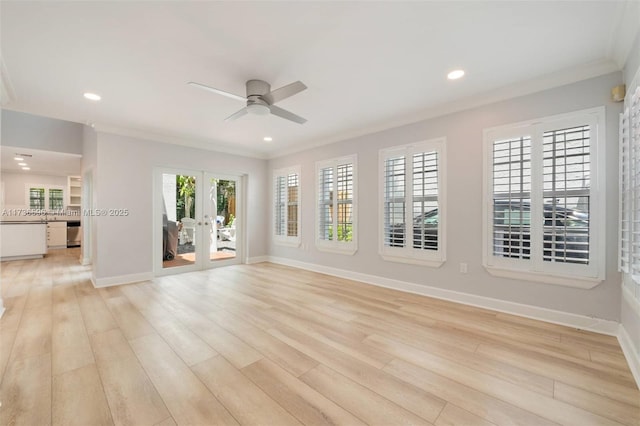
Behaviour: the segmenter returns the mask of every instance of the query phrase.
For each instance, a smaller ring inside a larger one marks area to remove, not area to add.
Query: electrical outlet
[[[466,263],[460,263],[459,267],[460,273],[466,274],[467,272],[468,274],[468,264]]]

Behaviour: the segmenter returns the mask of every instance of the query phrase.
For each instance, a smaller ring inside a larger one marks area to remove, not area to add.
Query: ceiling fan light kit
[[[246,107],[238,111],[225,119],[225,121],[231,121],[241,117],[249,113],[256,115],[265,115],[272,114],[280,117],[303,125],[307,120],[295,114],[274,105],[275,103],[292,96],[306,89],[306,85],[299,81],[295,82],[272,91],[270,84],[264,81],[255,79],[246,81],[246,98],[218,89],[194,82],[186,83],[196,87],[237,100],[241,100],[246,102]]]

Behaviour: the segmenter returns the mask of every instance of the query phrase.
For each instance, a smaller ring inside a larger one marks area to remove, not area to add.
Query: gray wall
[[[76,154],[82,154],[83,125],[76,123],[54,119],[3,109],[1,115],[2,124],[1,135],[2,145]]]
[[[97,262],[96,279],[151,272],[153,268],[152,261],[153,231],[152,227],[153,209],[153,171],[155,167],[166,167],[208,171],[227,174],[247,174],[248,207],[247,212],[248,254],[249,258],[266,255],[267,225],[267,206],[271,205],[267,199],[266,160],[261,160],[110,134],[98,133],[97,146],[96,207],[109,209],[116,208],[127,208],[131,213],[126,217],[101,217],[94,219],[97,224]]]
[[[292,248],[275,245],[269,240],[269,255],[399,280],[610,320],[620,320],[620,276],[617,271],[618,163],[618,116],[622,105],[610,102],[610,89],[622,82],[622,74],[619,72],[502,102],[423,121],[289,155],[269,161],[269,171],[286,166],[301,165],[302,221],[302,248]],[[546,284],[493,277],[482,268],[482,219],[483,129],[490,127],[594,107],[606,105],[606,174],[607,180],[606,281],[591,290],[585,290]],[[447,137],[447,197],[448,203],[447,262],[438,269],[383,261],[378,254],[378,149],[443,136]],[[353,257],[322,252],[315,249],[314,242],[315,187],[314,170],[316,161],[354,153],[358,155],[358,210],[359,250]],[[469,274],[459,274],[459,262],[468,262]]]

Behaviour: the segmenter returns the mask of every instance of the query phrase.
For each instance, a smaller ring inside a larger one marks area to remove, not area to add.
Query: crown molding
[[[253,150],[234,147],[214,141],[176,135],[162,134],[146,131],[95,123],[90,125],[97,133],[105,133],[134,138],[148,140],[153,142],[177,145],[234,155],[260,159],[268,158],[264,152]]]
[[[399,119],[390,120],[376,126],[372,126],[354,131],[344,132],[322,140],[317,140],[294,147],[291,146],[268,153],[268,158],[273,159],[293,154],[333,143],[347,140],[434,118],[490,104],[531,94],[585,80],[618,71],[622,69],[614,62],[607,59],[589,63],[548,74],[526,81],[491,89],[476,95],[450,102],[437,105]]]

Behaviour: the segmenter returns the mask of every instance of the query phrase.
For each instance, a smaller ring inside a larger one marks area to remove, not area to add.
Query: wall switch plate
[[[460,263],[459,267],[460,273],[466,274],[467,272],[468,274],[468,264],[466,263]]]

